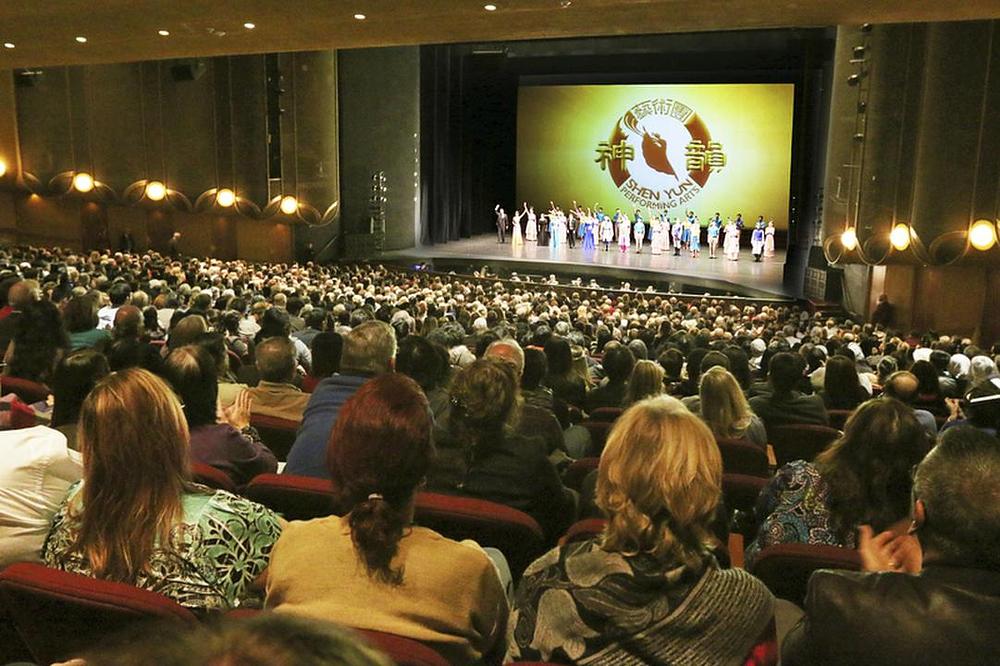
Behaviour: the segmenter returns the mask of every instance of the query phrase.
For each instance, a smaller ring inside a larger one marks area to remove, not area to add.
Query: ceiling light
[[[287,215],[293,215],[298,209],[299,205],[296,198],[293,196],[289,195],[283,197],[280,202],[280,210]]]
[[[491,12],[496,11],[497,7],[496,5],[492,4],[487,4],[483,6],[485,10]]]
[[[3,47],[9,49],[13,49],[15,48],[15,44],[11,42],[5,42],[4,44],[3,42]]]
[[[899,251],[903,251],[907,249],[910,243],[911,238],[910,233],[910,229],[908,225],[900,223],[894,226],[890,233],[889,239],[893,247]]]
[[[145,188],[145,196],[152,201],[159,201],[163,200],[167,193],[165,185],[159,181],[150,181]]]
[[[969,234],[969,242],[976,250],[986,251],[993,247],[997,241],[997,233],[995,225],[989,220],[982,219],[975,222],[970,229]]]
[[[234,192],[231,189],[225,188],[218,191],[216,195],[216,203],[222,207],[230,207],[235,203],[236,199]]]
[[[85,43],[88,41],[86,37],[82,36],[78,36],[74,39],[79,43]]]
[[[169,36],[170,34],[171,33],[167,30],[164,29],[158,30],[158,35],[163,36]]]
[[[254,23],[250,22],[245,22],[243,25],[244,28],[248,30],[253,30],[256,26]]]
[[[365,14],[360,13],[356,13],[353,17],[357,20],[364,20],[367,18]]]
[[[846,250],[851,251],[857,247],[858,239],[855,231],[853,228],[849,228],[841,234],[841,243]]]
[[[77,172],[72,179],[72,187],[79,192],[84,193],[90,192],[94,187],[94,180],[92,176],[85,172]]]

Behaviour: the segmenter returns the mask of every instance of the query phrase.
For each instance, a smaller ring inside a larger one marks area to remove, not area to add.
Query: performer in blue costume
[[[582,219],[582,223],[583,243],[582,247],[584,251],[592,251],[596,249],[595,238],[595,230],[596,222],[594,217],[588,209],[587,213]]]
[[[751,247],[755,262],[760,262],[763,256],[765,240],[765,224],[762,216],[755,225],[751,235]]]
[[[716,258],[716,252],[718,245],[721,228],[721,220],[718,213],[714,217],[709,220],[707,231],[707,240],[709,248],[709,258],[713,259]]]
[[[641,253],[641,251],[646,234],[646,226],[641,215],[640,211],[636,208],[633,229],[636,247],[636,253]]]

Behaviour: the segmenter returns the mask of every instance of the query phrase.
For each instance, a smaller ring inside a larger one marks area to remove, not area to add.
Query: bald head
[[[39,300],[40,294],[40,287],[37,281],[33,280],[22,280],[12,285],[9,290],[8,295],[8,302],[15,310],[21,310],[33,301]]]
[[[504,339],[495,341],[488,346],[485,353],[485,357],[498,358],[506,361],[510,363],[514,366],[519,378],[523,375],[525,363],[525,357],[524,352],[518,343],[512,339]]]
[[[898,371],[889,376],[885,383],[884,390],[885,395],[899,400],[909,405],[916,397],[919,385],[919,381],[913,373],[906,371]]]
[[[142,313],[138,307],[131,305],[124,305],[117,310],[114,318],[113,333],[117,338],[130,337],[138,337],[142,334],[143,320]]]

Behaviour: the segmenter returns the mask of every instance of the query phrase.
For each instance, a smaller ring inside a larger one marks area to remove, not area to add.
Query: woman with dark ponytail
[[[342,515],[289,524],[272,555],[267,584],[267,607],[365,629],[376,630],[412,638],[431,645],[453,663],[472,663],[502,655],[507,603],[497,571],[484,551],[472,542],[456,543],[426,528],[412,526],[415,494],[423,484],[435,451],[431,439],[432,423],[428,403],[417,383],[400,373],[387,373],[367,382],[344,404],[329,438],[327,462]]]

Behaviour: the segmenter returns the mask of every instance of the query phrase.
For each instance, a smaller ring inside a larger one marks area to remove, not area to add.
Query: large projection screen
[[[519,88],[517,135],[517,206],[526,201],[538,210],[548,209],[550,201],[567,210],[575,199],[583,208],[601,205],[606,213],[618,209],[678,217],[690,209],[705,223],[718,211],[724,220],[741,212],[748,223],[761,214],[779,229],[788,228],[794,84],[572,85],[526,85]]]

